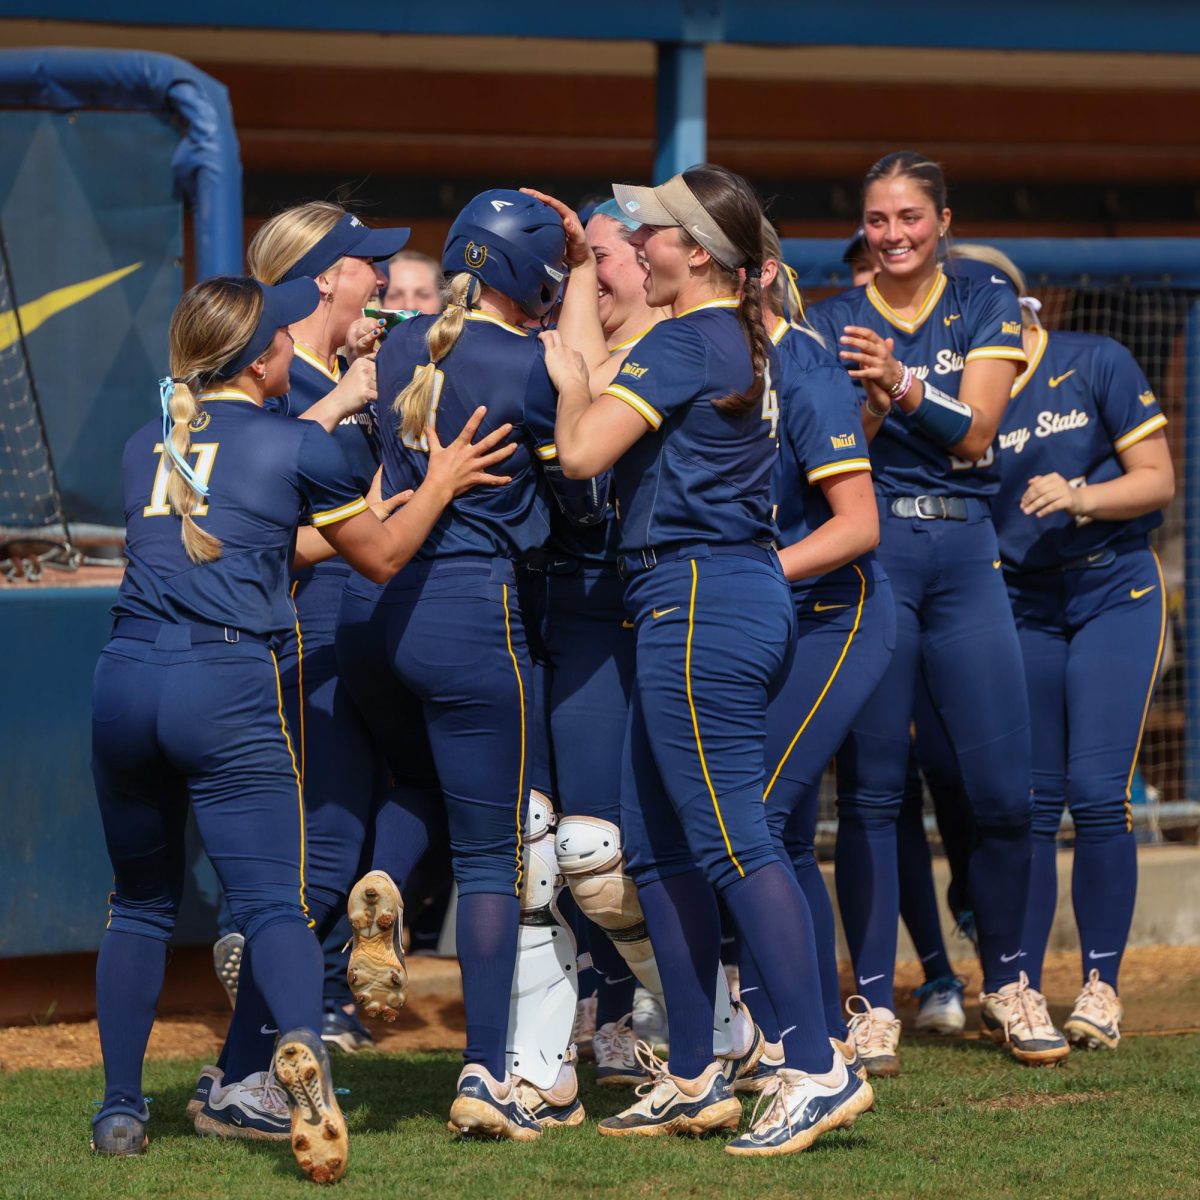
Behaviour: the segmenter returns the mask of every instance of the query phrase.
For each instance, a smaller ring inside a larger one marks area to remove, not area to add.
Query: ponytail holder
[[[1042,304],[1040,300],[1031,296],[1020,296],[1019,301],[1020,307],[1030,312],[1036,317],[1040,312],[1042,308]]]
[[[761,266],[748,266],[745,268],[746,278],[749,279],[761,279]]]
[[[170,413],[170,404],[177,384],[186,381],[168,376],[159,380],[163,425],[162,443],[164,451],[170,459],[174,468],[182,475],[190,488],[203,498],[208,498],[209,490],[205,483],[198,477],[192,465],[178,452],[171,438],[174,421]]]

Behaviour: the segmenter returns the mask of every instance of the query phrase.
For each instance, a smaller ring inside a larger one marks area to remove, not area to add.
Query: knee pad
[[[556,850],[558,866],[580,910],[605,932],[642,985],[662,1001],[662,986],[635,885],[624,870],[620,830],[612,823],[595,817],[569,816],[559,820],[556,838]]]
[[[553,903],[559,878],[552,836],[556,817],[548,799],[536,791],[530,792],[525,825],[517,957],[510,999],[506,1058],[509,1070],[546,1095],[564,1093],[574,1085],[574,1071],[569,1049],[578,998],[575,939]]]

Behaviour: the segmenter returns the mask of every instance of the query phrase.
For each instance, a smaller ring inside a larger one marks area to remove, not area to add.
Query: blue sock
[[[820,980],[822,1002],[828,1035],[844,1041],[849,1035],[841,999],[838,967],[835,917],[828,890],[813,851],[809,849],[801,852],[792,851],[791,860],[796,879],[808,903],[813,927]]]
[[[1095,834],[1078,827],[1073,863],[1072,894],[1081,947],[1084,983],[1091,969],[1098,969],[1100,979],[1116,990],[1119,970],[1133,915],[1137,886],[1137,862],[1135,838],[1131,832]]]
[[[1033,987],[1040,992],[1044,958],[1057,903],[1057,839],[1055,835],[1047,837],[1034,834],[1030,881],[1021,945],[1020,969],[1025,970]]]
[[[1032,839],[1029,824],[1014,826],[979,826],[968,868],[969,889],[979,937],[979,948],[985,991],[993,992],[1005,984],[1015,981],[1030,957],[1022,957],[1022,943],[1031,869]]]
[[[638,893],[663,984],[670,1036],[669,1070],[679,1078],[697,1078],[713,1061],[714,991],[720,966],[720,921],[716,896],[699,868],[667,878],[638,885]]]
[[[246,951],[252,962],[253,979],[262,995],[271,1016],[271,1026],[282,1033],[299,1028],[307,1029],[319,1035],[321,1026],[323,962],[320,945],[314,932],[301,921],[279,920],[258,930],[247,941]],[[258,1063],[250,1071],[266,1069],[267,1063]],[[239,1002],[241,997],[241,986],[239,982]]]
[[[105,1074],[105,1092],[100,1114],[107,1115],[112,1112],[142,1113],[144,1107],[142,1068],[147,1042],[154,1020],[165,971],[167,943],[158,939],[109,929],[103,936],[96,966],[97,1014]]]
[[[756,963],[744,941],[741,941],[739,957],[739,990],[741,998],[768,1043],[777,1043],[780,1039],[780,1026]]]
[[[835,853],[835,883],[841,915],[855,975],[854,989],[873,1006],[894,1007],[894,978],[899,900],[898,864],[895,814],[859,814],[845,804],[840,808]]]
[[[462,978],[467,1027],[467,1042],[463,1061],[483,1065],[496,1080],[504,1081],[507,1069],[505,1055],[509,1005],[516,963],[520,904],[514,894],[472,893],[458,898],[456,918],[456,943]]]
[[[787,1068],[818,1074],[831,1070],[833,1052],[828,1040],[819,989],[820,979],[813,927],[806,900],[790,866],[776,860],[723,888],[724,901],[736,920],[742,940],[750,949],[778,1022]]]
[[[914,945],[927,981],[952,975],[953,971],[942,936],[930,853],[923,821],[923,796],[918,775],[915,792],[907,787],[897,826],[899,901],[900,913]]]

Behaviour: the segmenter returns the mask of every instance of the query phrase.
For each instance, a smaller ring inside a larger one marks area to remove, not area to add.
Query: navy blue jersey
[[[266,637],[294,629],[295,615],[288,598],[287,583],[296,526],[305,521],[322,527],[366,511],[367,505],[334,438],[313,421],[281,421],[235,389],[206,394],[200,414],[193,423],[189,457],[210,495],[193,510],[198,526],[222,540],[220,558],[200,565],[189,560],[181,542],[179,520],[172,512],[165,496],[170,463],[163,453],[161,420],[143,426],[126,444],[122,463],[128,564],[113,613],[176,623],[196,622],[227,626]]]
[[[297,342],[289,374],[289,392],[266,406],[290,417],[300,417],[338,385],[346,368],[343,360],[338,358],[332,371],[306,347]],[[332,434],[344,453],[354,478],[366,492],[380,463],[379,441],[375,413],[371,405],[366,410],[344,417]]]
[[[1001,482],[992,513],[1006,570],[1039,570],[1073,561],[1121,539],[1145,534],[1162,523],[1159,511],[1125,521],[1091,521],[1079,528],[1070,514],[1061,511],[1042,518],[1023,515],[1018,504],[1032,476],[1057,472],[1071,482],[1101,483],[1123,474],[1118,454],[1168,424],[1148,383],[1129,350],[1110,338],[1081,333],[1042,332],[1028,368],[1015,385],[999,434]]]
[[[438,366],[432,421],[444,445],[458,436],[475,407],[486,404],[488,411],[477,438],[510,421],[518,450],[494,470],[513,478],[504,486],[481,486],[453,500],[416,556],[423,559],[465,554],[516,558],[544,543],[549,529],[544,483],[535,462],[537,446],[552,443],[557,397],[546,371],[542,345],[535,336],[488,314],[470,311],[455,346]],[[437,316],[417,316],[392,330],[376,357],[385,496],[421,485],[429,461],[425,439],[402,439],[392,402],[429,358],[426,336]]]
[[[1025,361],[1021,337],[1021,318],[1017,298],[1008,279],[976,261],[956,260],[944,270],[940,267],[930,292],[914,320],[902,319],[883,299],[873,281],[815,305],[807,311],[809,319],[835,354],[844,348],[840,342],[847,324],[869,327],[883,337],[894,339],[894,357],[946,394],[957,398],[965,364],[985,358]],[[1000,481],[993,448],[975,464],[956,457],[911,427],[908,417],[895,406],[872,441],[869,452],[877,486],[883,494],[940,494],[981,497],[995,494]]]
[[[777,412],[772,388],[764,397],[762,406],[740,416],[720,411],[712,402],[732,393],[744,392],[752,382],[751,358],[733,298],[722,298],[699,306],[651,328],[604,392],[626,402],[645,419],[650,428],[620,459],[614,469],[621,549],[626,551],[681,541],[733,544],[773,539],[776,531],[771,517],[770,478],[776,455]]]
[[[780,366],[776,383],[780,412],[780,453],[774,472],[773,489],[781,545],[791,545],[803,539],[830,519],[832,511],[819,484],[821,480],[845,473],[871,470],[861,425],[859,394],[838,361],[812,334],[781,321],[771,337],[779,348]]]

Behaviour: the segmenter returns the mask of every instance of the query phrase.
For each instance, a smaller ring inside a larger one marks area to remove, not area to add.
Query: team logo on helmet
[[[464,258],[467,265],[477,269],[483,266],[488,256],[488,247],[484,245],[479,245],[470,240],[467,245],[464,252]]]
[[[211,414],[206,411],[201,411],[189,424],[188,429],[193,432],[201,432],[209,425],[211,418]]]

